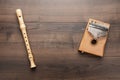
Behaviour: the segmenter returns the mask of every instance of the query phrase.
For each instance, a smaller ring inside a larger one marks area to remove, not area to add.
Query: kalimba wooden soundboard
[[[91,19],[89,19],[89,21],[87,25],[83,36],[80,44],[79,51],[81,51],[83,54],[84,52],[89,53],[94,55],[101,56],[102,57],[104,53],[104,50],[107,39],[110,26],[110,24],[102,22],[102,21]]]

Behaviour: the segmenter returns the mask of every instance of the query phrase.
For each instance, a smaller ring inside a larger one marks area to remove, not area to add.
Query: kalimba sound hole
[[[97,42],[97,40],[93,39],[91,42],[91,44],[95,45]]]

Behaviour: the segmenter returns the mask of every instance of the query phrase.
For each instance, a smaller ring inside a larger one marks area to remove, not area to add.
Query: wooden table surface
[[[120,80],[120,0],[0,0],[0,80]],[[78,50],[81,39],[89,18],[92,18],[106,22],[111,24],[110,32],[108,38],[107,43],[105,49],[105,54],[103,58],[98,57],[91,55],[85,54],[81,54]],[[32,50],[33,51],[37,67],[35,71],[30,70],[26,51],[23,39],[20,31],[18,22],[15,11],[17,8],[21,8],[23,11],[25,21]]]

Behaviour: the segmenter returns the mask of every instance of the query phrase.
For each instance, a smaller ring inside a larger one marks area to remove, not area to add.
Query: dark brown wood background
[[[120,0],[0,0],[0,80],[120,80]],[[92,55],[78,53],[78,49],[79,45],[82,38],[83,33],[89,18],[92,18],[106,22],[111,24],[110,32],[107,43],[105,49],[105,54],[103,58],[96,57]],[[37,66],[35,71],[29,70],[29,64],[25,47],[21,33],[19,29],[19,26],[15,11],[17,8],[21,8],[23,11],[25,21],[27,28],[29,38],[34,55]]]

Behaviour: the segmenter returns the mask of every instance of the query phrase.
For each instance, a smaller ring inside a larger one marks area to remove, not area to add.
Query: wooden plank
[[[108,58],[106,57],[105,59],[89,58],[79,58],[79,60],[64,59],[67,57],[64,57],[63,61],[58,55],[58,59],[50,58],[49,59],[47,58],[40,60],[36,61],[39,63],[40,63],[36,71],[34,72],[33,72],[28,69],[27,70],[27,65],[24,60],[24,59],[19,61],[18,59],[13,59],[1,61],[0,62],[3,65],[0,68],[1,71],[0,76],[1,74],[1,79],[6,79],[10,78],[15,79],[30,79],[28,80],[37,79],[68,79],[86,79],[84,80],[90,79],[94,79],[92,80],[99,79],[97,80],[106,79],[104,80],[108,79],[112,80],[116,79],[118,80],[120,78],[119,75],[120,68],[119,67],[119,58]],[[10,73],[12,72],[13,74]]]
[[[87,22],[89,18],[93,18],[98,19],[105,22],[112,23],[119,23],[119,19],[120,17],[119,16],[114,14],[115,13],[111,14],[105,14],[95,13],[91,13],[89,16],[87,13],[87,15],[83,13],[83,14],[76,16],[68,16],[64,15],[60,16],[59,15],[55,16],[54,14],[53,16],[49,15],[51,16],[47,15],[48,16],[40,15],[42,16],[38,15],[25,15],[25,22],[27,23],[42,22]],[[14,15],[0,15],[1,19],[0,18],[0,22],[9,23],[17,23],[16,18],[16,16]],[[100,15],[95,15],[98,14]],[[47,11],[46,13],[48,13]],[[67,12],[66,14],[68,14]],[[83,17],[84,16],[86,17]]]
[[[25,16],[26,16],[25,19],[26,22],[83,22],[88,21],[88,18],[93,18],[98,19],[102,21],[107,22],[109,23],[114,21],[119,23],[119,13],[120,15],[119,8],[119,1],[117,0],[115,0],[113,3],[112,0],[108,1],[98,1],[94,0],[90,1],[86,0],[74,0],[76,1],[70,0],[71,1],[67,0],[63,1],[64,0],[59,1],[55,1],[43,0],[40,1],[38,0],[34,1],[25,1],[23,4],[23,1],[9,1],[5,3],[6,2],[2,1],[1,0],[0,11],[1,9],[0,16],[3,19],[0,19],[1,20],[4,22],[15,22],[16,24],[16,19],[15,12],[16,8],[22,8]],[[5,8],[4,5],[5,4],[6,4]],[[4,4],[2,4],[3,2]],[[35,5],[37,6],[34,6]],[[94,7],[95,6],[97,7]],[[100,15],[97,15],[98,14]]]

